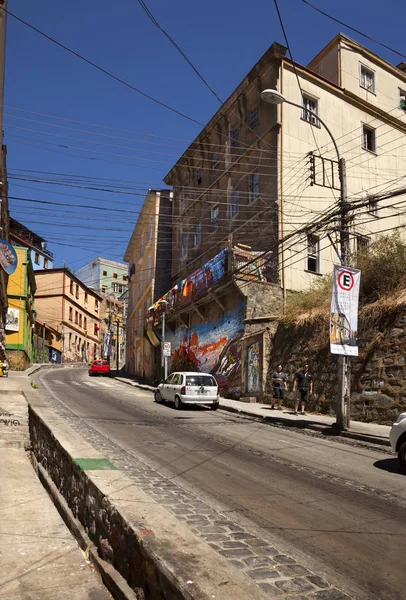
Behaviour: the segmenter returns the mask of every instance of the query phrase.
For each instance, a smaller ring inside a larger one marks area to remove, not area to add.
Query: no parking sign
[[[330,326],[330,349],[332,353],[349,356],[358,356],[358,303],[360,279],[360,271],[349,267],[335,265],[333,276],[333,289],[331,305]]]

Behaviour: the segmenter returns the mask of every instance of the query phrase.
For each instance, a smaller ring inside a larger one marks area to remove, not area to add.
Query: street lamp
[[[305,111],[314,117],[326,130],[330,137],[336,152],[338,162],[340,185],[340,249],[341,253],[340,260],[342,264],[347,264],[349,257],[349,232],[348,219],[347,196],[347,188],[345,159],[340,156],[337,144],[329,128],[323,120],[319,117],[317,113],[301,105],[288,100],[280,93],[276,90],[270,89],[266,89],[261,92],[261,98],[266,102],[270,104],[275,105],[286,103]],[[336,426],[341,429],[344,429],[344,405],[345,395],[348,394],[347,427],[349,424],[349,417],[350,371],[350,362],[348,357],[340,355],[338,363],[338,387],[336,416],[337,418]]]
[[[167,357],[164,353],[165,331],[165,315],[166,307],[168,303],[167,300],[163,299],[160,303],[162,310],[162,332],[161,355],[161,364],[164,368],[164,381],[166,381],[167,377]]]

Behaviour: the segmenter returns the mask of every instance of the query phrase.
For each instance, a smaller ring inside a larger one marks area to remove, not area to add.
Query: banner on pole
[[[360,271],[349,267],[334,265],[333,282],[330,321],[330,353],[348,356],[358,356],[358,303],[360,280]]]

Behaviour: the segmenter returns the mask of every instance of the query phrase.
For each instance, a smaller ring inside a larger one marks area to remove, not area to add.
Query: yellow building
[[[6,320],[6,356],[11,370],[24,370],[29,366],[33,359],[33,329],[35,320],[34,303],[34,296],[36,289],[36,284],[32,265],[28,249],[21,247],[15,247],[18,260],[18,264],[14,273],[9,276],[7,289],[8,303],[8,310]]]
[[[102,296],[94,290],[85,285],[67,268],[59,268],[48,270],[37,270],[35,273],[37,285],[37,292],[35,298],[38,317],[42,322],[61,332],[62,336],[62,363],[73,362],[87,362],[100,357]]]

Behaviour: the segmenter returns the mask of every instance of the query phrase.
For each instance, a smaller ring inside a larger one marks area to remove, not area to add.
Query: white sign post
[[[162,343],[162,356],[165,357],[170,357],[171,355],[171,342],[166,342],[166,341]]]
[[[358,356],[358,302],[360,282],[360,271],[349,267],[335,265],[334,267],[330,322],[330,347],[331,353],[346,356]]]

